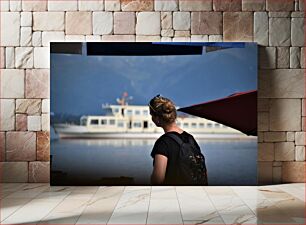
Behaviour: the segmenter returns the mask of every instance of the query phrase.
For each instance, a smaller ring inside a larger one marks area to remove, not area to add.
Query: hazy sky
[[[234,93],[239,92],[257,89],[257,45],[249,43],[243,48],[232,48],[196,55],[174,56],[98,56],[51,54],[51,111],[57,113],[66,113],[78,115],[87,114],[101,114],[101,105],[105,103],[116,104],[116,98],[120,97],[125,90],[134,98],[130,104],[147,104],[150,99],[156,95],[160,94],[173,100],[178,106],[182,107],[203,102],[225,97]]]

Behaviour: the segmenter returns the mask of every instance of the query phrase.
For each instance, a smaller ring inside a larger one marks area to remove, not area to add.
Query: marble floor
[[[187,187],[159,187],[131,186],[127,187],[119,186],[108,187],[104,186],[81,187],[69,186],[51,186],[47,184],[6,183],[1,185],[1,224],[305,224],[305,183],[267,186],[229,186]]]

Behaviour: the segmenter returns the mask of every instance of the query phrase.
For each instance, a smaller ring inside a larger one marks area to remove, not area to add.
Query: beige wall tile
[[[286,141],[287,137],[287,133],[285,132],[265,132],[264,135],[264,141],[267,142],[282,142]]]
[[[50,159],[50,133],[45,131],[39,131],[41,132],[37,132],[37,160],[40,161],[49,161]]]
[[[16,114],[16,131],[27,131],[27,115],[25,114]]]
[[[120,6],[120,0],[107,0],[104,2],[105,6],[105,11],[120,11],[121,7]]]
[[[178,5],[179,1],[180,0],[173,0],[161,1],[157,0],[157,1],[155,0],[154,3],[154,10],[157,11],[178,11],[179,3]]]
[[[274,144],[272,143],[258,143],[258,156],[257,160],[260,161],[273,161],[274,159]]]
[[[306,133],[306,132],[297,132],[295,134],[295,143],[296,145],[300,145],[302,146],[306,145],[305,133]]]
[[[113,13],[111,12],[93,12],[93,34],[99,35],[112,34],[113,30]]]
[[[161,12],[161,28],[164,29],[172,29],[173,27],[173,17],[171,12]]]
[[[31,46],[32,40],[32,28],[30,27],[21,27],[20,46]]]
[[[151,36],[137,35],[136,38],[136,42],[159,42],[161,38],[159,37],[161,36]]]
[[[298,46],[300,47],[305,46],[305,39],[304,22],[304,18],[292,18],[291,23],[291,42],[292,46]]]
[[[78,0],[71,0],[67,1],[63,0],[48,0],[48,11],[77,11],[78,9]]]
[[[297,69],[301,68],[301,63],[300,65],[301,60],[300,62],[301,54],[300,56],[301,51],[299,47],[290,47],[290,68]]]
[[[48,162],[43,162],[38,161],[34,162],[29,162],[29,182],[47,183],[50,182],[50,163]]]
[[[295,149],[295,161],[305,161],[305,146],[296,146]]]
[[[290,48],[288,47],[277,47],[277,58],[276,56],[277,60],[277,68],[283,68],[285,69],[290,67]]]
[[[212,4],[213,0],[205,0],[193,1],[191,5],[190,3],[190,0],[179,0],[179,10],[182,11],[212,11]]]
[[[269,45],[272,46],[278,46],[276,47],[285,46],[290,46],[291,42],[290,33],[290,18],[270,18],[269,21]]]
[[[268,131],[269,129],[269,113],[267,112],[258,112],[258,131]]]
[[[19,46],[20,42],[20,13],[18,12],[2,12],[0,16],[1,18],[1,26],[0,42],[1,46]]]
[[[136,38],[135,35],[103,35],[102,37],[102,41],[111,42],[135,42]]]
[[[286,141],[290,142],[294,142],[295,140],[295,132],[287,132],[287,137]]]
[[[278,1],[272,0],[266,0],[266,5],[267,11],[293,11],[294,9],[294,0],[276,0]]]
[[[258,169],[258,185],[272,184],[272,166],[272,162],[258,162],[257,171]]]
[[[24,96],[24,72],[23,70],[13,69],[3,69],[0,71],[1,81],[0,86],[1,90],[0,94],[1,98],[23,98]]]
[[[65,27],[65,16],[64,18],[65,13],[63,12],[34,12],[33,15],[33,31],[64,31]]]
[[[6,63],[5,60],[6,62],[5,57],[6,52],[4,47],[0,47],[0,69],[5,68],[5,65]]]
[[[42,131],[50,131],[50,115],[45,113],[41,115],[41,122],[42,128],[41,126]]]
[[[49,92],[50,90],[49,71],[50,70],[40,69],[35,69],[33,70],[27,70],[26,73],[26,98],[49,98],[50,96]]]
[[[16,113],[24,113],[30,115],[36,115],[40,114],[42,110],[41,101],[40,99],[16,99]]]
[[[12,183],[12,182],[16,183],[21,182],[28,182],[28,162],[0,162],[2,174],[1,177],[1,181],[4,182]]]
[[[176,30],[190,30],[191,23],[190,14],[189,12],[174,12],[173,15],[173,29]]]
[[[242,0],[242,10],[245,11],[264,11],[265,9],[265,0]]]
[[[50,68],[50,48],[48,47],[35,47],[34,50],[34,68],[38,69],[45,68]]]
[[[15,50],[15,67],[19,69],[33,68],[33,47],[16,47]]]
[[[34,161],[36,158],[36,133],[34,132],[7,132],[6,137],[6,157],[7,161]]]
[[[218,12],[192,12],[191,15],[191,33],[194,34],[198,35],[209,34],[222,34],[222,13]]]
[[[213,7],[214,11],[228,11],[232,12],[241,11],[242,7],[242,2],[239,0],[240,1],[234,0],[226,0],[228,1],[220,0],[213,0]]]
[[[32,25],[32,12],[21,12],[21,26],[27,27],[31,27]]]
[[[25,11],[46,11],[47,9],[47,5],[48,1],[44,0],[22,0],[22,10]]]
[[[0,162],[5,161],[5,132],[0,132]]]
[[[154,8],[154,0],[121,0],[121,7],[122,11],[152,11]]]
[[[305,171],[305,164],[306,162],[284,162],[282,168],[282,182],[306,182],[305,177],[306,172]]]
[[[42,45],[42,32],[40,31],[35,31],[34,33],[33,31],[32,40],[32,45],[35,47],[41,47]]]
[[[258,85],[258,97],[261,98],[303,98],[305,95],[305,83],[304,70],[298,69],[279,69],[275,70],[259,70]]]
[[[27,119],[28,130],[31,131],[39,131],[43,130],[41,128],[41,116],[28,116]]]
[[[254,15],[254,42],[256,42],[260,45],[264,46],[268,46],[269,38],[269,31],[268,27],[269,25],[268,20],[268,16],[267,12],[255,12]]]
[[[272,99],[271,101],[270,118],[269,117],[270,129],[272,131],[300,131],[301,129],[301,100],[299,99]]]
[[[114,34],[135,34],[135,32],[136,16],[134,12],[115,12],[114,15]]]
[[[276,67],[276,48],[274,47],[259,47],[259,67],[262,69],[275,69]]]
[[[81,11],[100,11],[104,10],[104,0],[78,0],[78,9]],[[106,2],[109,1],[111,0],[106,0]]]
[[[223,29],[224,41],[253,41],[253,14],[250,12],[225,12],[223,15]]]
[[[9,0],[2,0],[4,1],[0,1],[0,8],[1,12],[5,12],[9,11]]]
[[[0,109],[1,107],[0,114],[0,131],[10,131],[15,129],[15,100],[13,99],[0,99]]]
[[[294,142],[278,142],[280,143],[275,143],[274,149],[275,153],[275,160],[278,161],[294,161],[295,157],[295,149]]]
[[[161,26],[160,19],[160,12],[140,12],[137,14],[136,33],[138,35],[147,35],[149,36],[160,35]],[[147,23],[147,21],[150,21],[150,24]]]
[[[90,12],[66,12],[65,25],[65,33],[68,35],[87,35],[92,34],[92,13]]]
[[[49,113],[50,111],[50,99],[43,99],[42,102],[42,113]]]
[[[64,42],[65,40],[65,33],[62,31],[44,31],[46,32],[42,32],[42,45],[48,47],[50,46],[50,42]]]

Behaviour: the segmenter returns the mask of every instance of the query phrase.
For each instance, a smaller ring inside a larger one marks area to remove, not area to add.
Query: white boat
[[[163,134],[163,130],[155,125],[152,121],[148,106],[123,104],[119,105],[102,105],[103,109],[107,111],[106,115],[88,115],[80,117],[80,125],[62,123],[53,125],[56,133],[58,134],[60,138],[117,138],[121,139],[130,138],[157,138]],[[229,138],[234,139],[244,139],[255,138],[246,135],[237,130],[212,121],[197,117],[189,116],[179,116],[177,119],[178,126],[190,133],[196,138],[213,139],[225,139]]]

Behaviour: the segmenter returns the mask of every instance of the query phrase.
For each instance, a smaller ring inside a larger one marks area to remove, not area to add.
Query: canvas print
[[[82,43],[51,43],[51,158],[51,185],[257,185],[257,43],[183,43],[104,43],[100,42]]]

